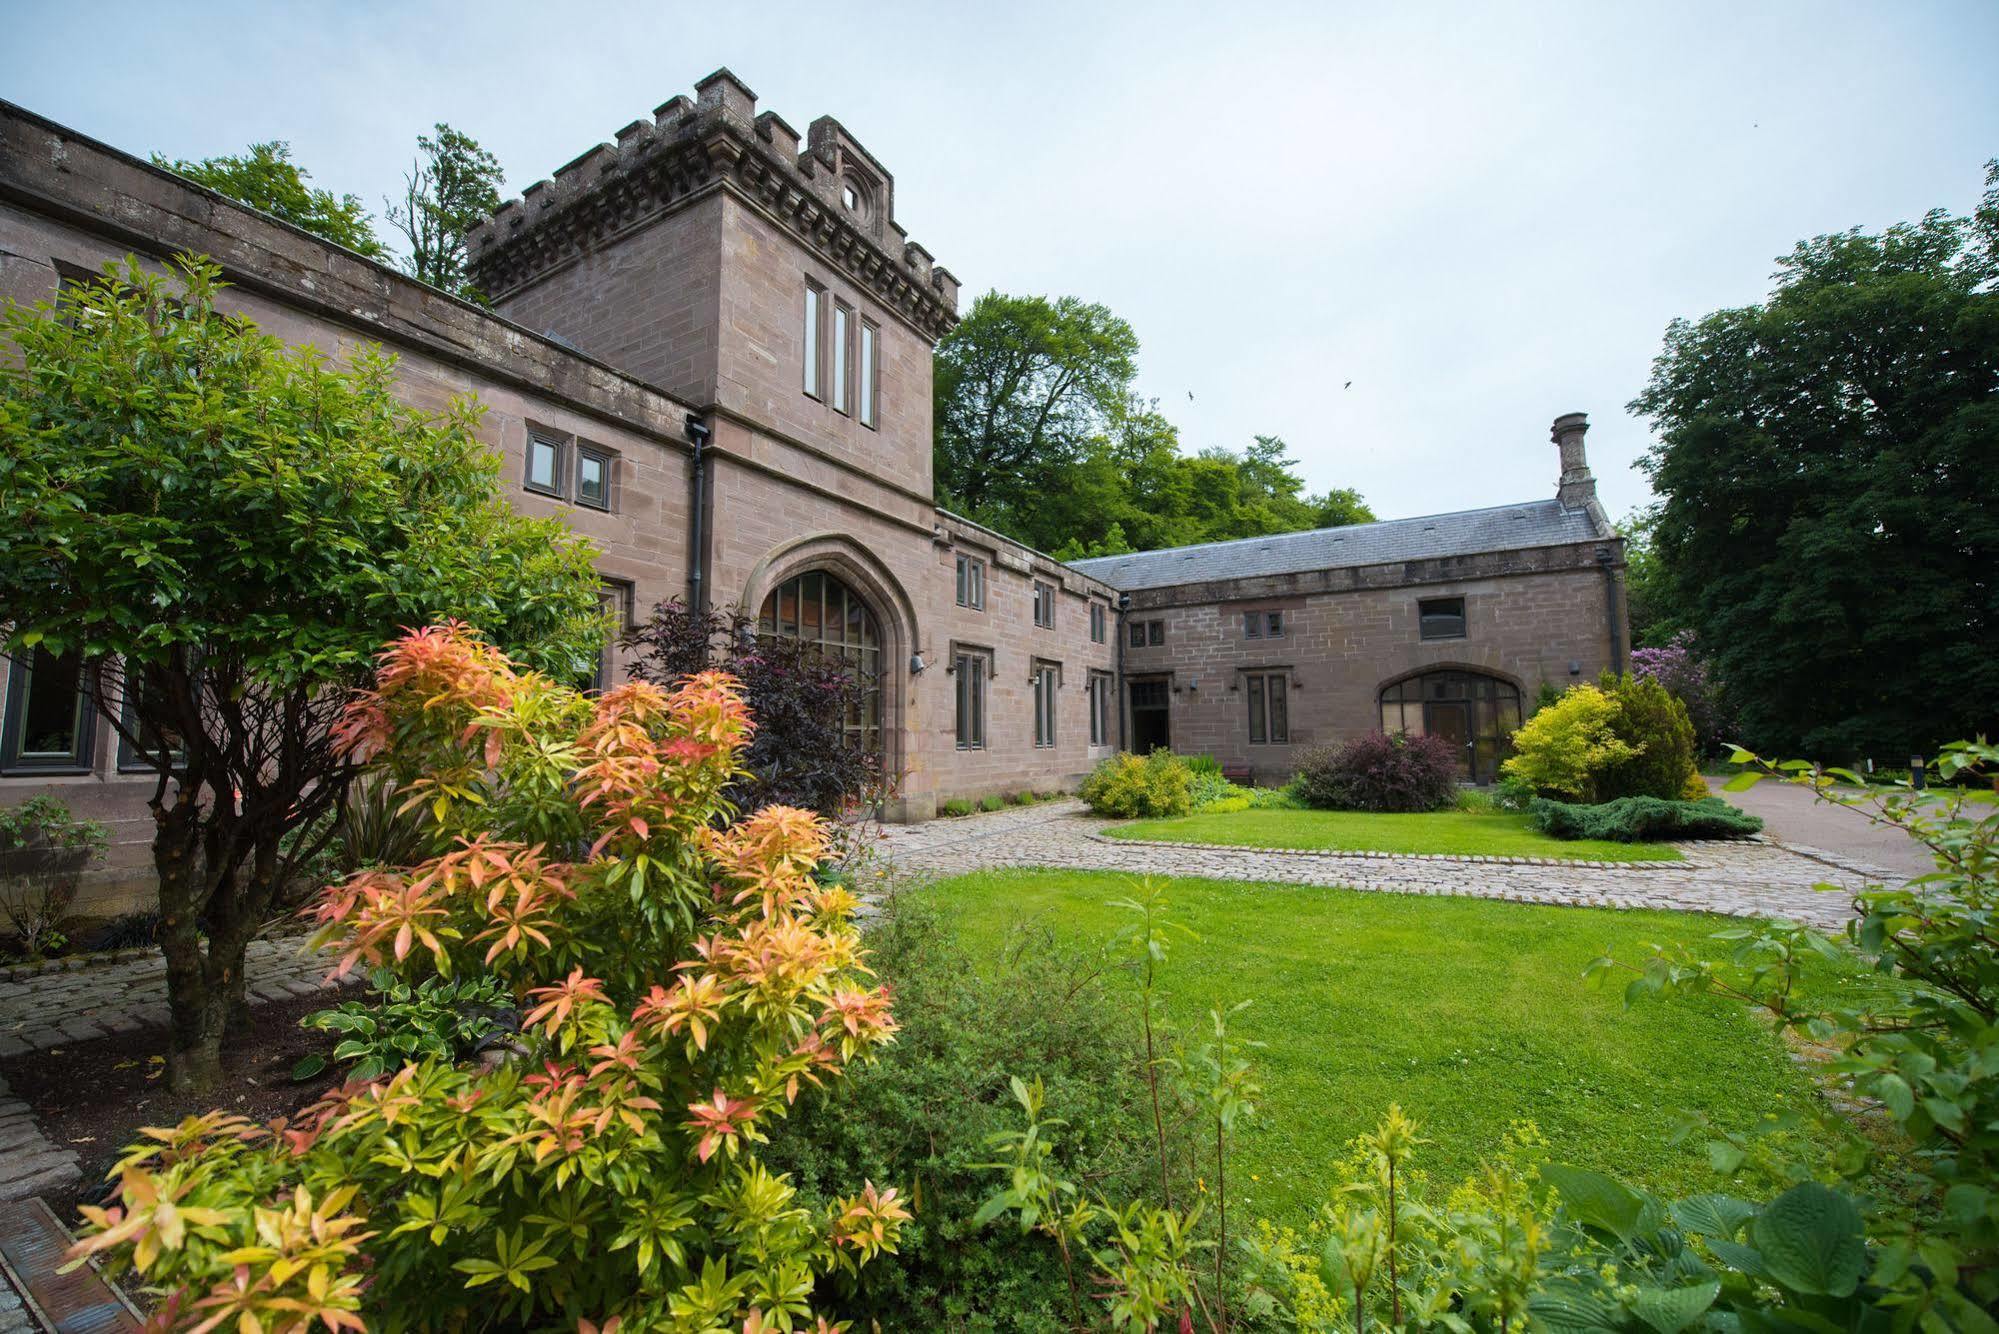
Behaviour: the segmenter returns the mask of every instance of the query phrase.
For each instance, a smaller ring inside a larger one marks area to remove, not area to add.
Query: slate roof
[[[1130,591],[1220,580],[1306,572],[1591,541],[1607,535],[1599,532],[1588,509],[1572,509],[1552,499],[1490,508],[1071,561],[1071,567],[1124,591]]]

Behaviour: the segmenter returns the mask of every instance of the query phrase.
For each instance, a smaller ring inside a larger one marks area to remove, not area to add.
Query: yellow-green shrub
[[[1537,793],[1585,803],[1597,801],[1597,777],[1606,770],[1631,759],[1638,750],[1617,736],[1619,702],[1596,686],[1580,685],[1565,692],[1556,702],[1538,711],[1513,736],[1514,755],[1503,765],[1503,774],[1529,784]]]
[[[1189,814],[1193,807],[1193,774],[1185,759],[1159,749],[1144,758],[1123,752],[1100,763],[1084,782],[1078,794],[1097,814],[1115,818],[1151,818]]]

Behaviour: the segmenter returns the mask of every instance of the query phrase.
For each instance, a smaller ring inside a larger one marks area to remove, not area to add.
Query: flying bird
[[[1351,389],[1353,381],[1349,380],[1344,383],[1343,389]]]

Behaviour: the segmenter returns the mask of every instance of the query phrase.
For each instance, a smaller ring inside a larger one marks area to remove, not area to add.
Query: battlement
[[[694,99],[678,95],[617,132],[616,141],[596,145],[504,204],[467,234],[473,280],[496,301],[612,237],[626,233],[712,189],[731,188],[756,203],[809,246],[934,339],[955,323],[959,283],[894,220],[894,177],[830,115],[813,120],[804,139],[774,111],[758,111],[756,95],[725,68],[696,83]]]

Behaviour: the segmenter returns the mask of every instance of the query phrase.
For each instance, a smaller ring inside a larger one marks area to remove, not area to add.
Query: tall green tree
[[[965,318],[938,345],[934,375],[935,483],[945,503],[985,522],[1002,524],[1037,504],[1052,476],[1076,461],[1126,403],[1136,371],[1137,338],[1127,323],[1102,306],[1073,298],[1016,297],[989,291],[977,299]]]
[[[1652,534],[1665,613],[1693,632],[1737,702],[1751,744],[1832,759],[1930,752],[1943,740],[1992,731],[1999,718],[1999,280],[1999,163],[1992,163],[1983,204],[1970,218],[1939,211],[1873,235],[1857,230],[1805,240],[1782,260],[1768,301],[1671,325],[1647,387],[1631,407],[1654,422],[1658,438],[1643,464],[1660,499]]]
[[[288,142],[277,140],[252,145],[242,154],[204,159],[171,161],[156,153],[153,162],[195,182],[372,259],[388,260],[389,254],[374,233],[371,216],[354,194],[340,195],[309,185],[310,173],[292,160]]]
[[[496,158],[469,136],[440,121],[433,136],[419,136],[417,157],[407,175],[402,202],[386,201],[388,221],[403,237],[408,250],[402,266],[412,277],[452,294],[480,299],[466,275],[466,233],[474,224],[498,208],[504,173]]]
[[[1138,343],[1128,324],[1099,304],[987,293],[939,346],[935,384],[935,476],[944,503],[1027,544],[1070,558],[1367,521],[1374,517],[1352,489],[1308,496],[1282,439],[1260,435],[1240,454],[1219,446],[1184,454],[1177,429],[1154,402],[1132,394]]]
[[[223,1037],[244,1018],[244,949],[323,841],[307,834],[340,800],[356,768],[328,730],[350,691],[369,682],[375,653],[404,627],[462,618],[530,665],[572,680],[592,668],[606,634],[589,547],[558,522],[515,516],[498,489],[498,459],[475,434],[481,409],[468,398],[430,415],[397,400],[393,359],[369,348],[338,367],[311,350],[290,348],[217,307],[218,269],[183,257],[171,282],[130,261],[31,309],[9,303],[0,330],[19,354],[0,365],[0,652],[76,661],[98,714],[153,769],[154,846],[171,1014],[168,1075],[176,1089],[213,1085]]]

